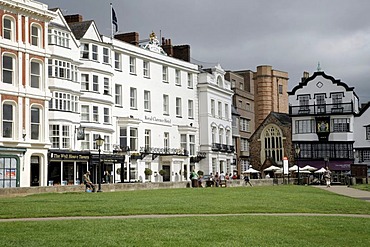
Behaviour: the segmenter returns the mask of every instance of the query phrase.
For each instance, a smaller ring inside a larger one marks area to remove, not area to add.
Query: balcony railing
[[[235,150],[234,146],[230,145],[217,143],[213,143],[212,146],[212,151],[218,151],[222,152],[233,153]]]
[[[289,114],[292,115],[310,115],[331,114],[345,114],[354,113],[354,106],[353,102],[349,103],[332,104],[318,105],[313,105],[293,106],[289,106]]]

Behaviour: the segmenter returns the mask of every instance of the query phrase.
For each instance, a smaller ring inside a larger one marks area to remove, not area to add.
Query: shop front
[[[21,163],[23,159],[26,149],[24,148],[16,148],[4,147],[0,147],[0,188],[20,187],[20,167],[22,167]]]
[[[88,170],[93,170],[91,164],[91,156],[90,152],[69,151],[49,151],[48,174],[48,186],[59,185],[77,185],[82,183],[83,174]],[[94,182],[95,173],[91,171],[91,178]]]

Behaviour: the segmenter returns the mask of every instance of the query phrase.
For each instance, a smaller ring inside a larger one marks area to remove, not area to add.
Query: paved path
[[[368,202],[370,202],[370,192],[368,191],[360,190],[345,186],[333,186],[329,187],[323,186],[315,186],[315,187],[329,191],[335,193],[346,196],[364,200]]]

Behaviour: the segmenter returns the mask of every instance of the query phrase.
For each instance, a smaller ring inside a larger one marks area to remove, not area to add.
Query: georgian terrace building
[[[72,184],[80,182],[84,171],[91,170],[93,181],[97,182],[99,162],[98,147],[95,140],[100,136],[105,140],[101,150],[102,171],[108,171],[112,177],[111,182],[144,181],[178,181],[186,179],[184,175],[190,171],[190,165],[197,166],[195,162],[191,163],[190,157],[197,155],[198,130],[197,99],[196,91],[198,67],[186,61],[169,56],[161,47],[153,32],[145,45],[139,45],[138,34],[134,34],[132,43],[131,34],[118,35],[114,38],[101,36],[98,31],[94,21],[83,21],[82,16],[76,15],[61,17],[58,9],[59,17],[50,33],[61,33],[63,37],[68,37],[63,44],[71,50],[63,51],[63,47],[55,47],[49,71],[50,82],[53,92],[53,98],[51,102],[50,127],[52,146],[49,153],[49,181],[53,184]],[[154,176],[145,176],[145,168],[152,170]],[[163,170],[163,176],[158,175]]]

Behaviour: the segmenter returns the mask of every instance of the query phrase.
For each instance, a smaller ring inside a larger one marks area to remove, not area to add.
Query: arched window
[[[217,85],[221,88],[223,88],[223,81],[221,76],[218,76],[217,79]]]
[[[15,21],[13,17],[9,16],[4,16],[3,21],[3,31],[2,35],[4,39],[6,39],[14,41],[15,39]]]
[[[224,129],[223,128],[219,128],[219,143],[222,144],[224,143]]]
[[[42,42],[41,27],[37,24],[33,23],[32,25],[31,23],[31,37],[30,41],[31,45],[39,47],[41,47]]]
[[[14,84],[15,80],[15,57],[12,55],[8,53],[4,53],[2,57],[2,82],[5,83],[10,84]]]
[[[15,137],[15,131],[14,133],[15,127],[15,104],[11,102],[4,102],[2,108],[2,137],[14,139]]]
[[[30,86],[33,88],[41,88],[42,84],[42,72],[41,74],[42,68],[42,64],[36,60],[32,60],[30,66],[30,82],[31,80]]]
[[[216,142],[216,127],[213,126],[212,129],[212,144],[215,144]]]
[[[261,137],[262,142],[261,153],[265,156],[260,158],[262,158],[261,162],[268,158],[272,158],[275,162],[279,162],[282,161],[283,157],[283,138],[281,130],[276,126],[274,125],[268,125],[264,130]]]

